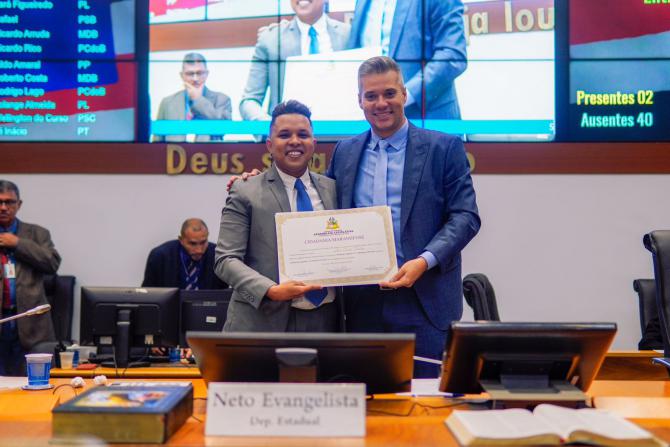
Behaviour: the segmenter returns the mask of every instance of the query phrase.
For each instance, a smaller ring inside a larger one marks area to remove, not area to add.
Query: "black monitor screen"
[[[180,290],[181,315],[180,346],[188,347],[188,343],[185,336],[186,331],[196,331],[221,332],[226,319],[228,305],[232,294],[233,289],[210,289],[206,290]]]
[[[317,375],[316,382],[362,382],[366,384],[368,394],[410,391],[413,371],[414,334],[300,333],[226,333],[214,334],[199,332],[188,332],[187,337],[205,381],[248,382],[275,382],[280,380],[280,370],[277,351],[283,348],[294,348],[299,351],[316,350]]]
[[[81,344],[114,345],[117,365],[123,367],[128,358],[130,347],[170,347],[178,345],[179,325],[179,291],[175,288],[134,288],[112,287],[82,287],[81,298]]]
[[[461,393],[478,393],[482,391],[480,380],[502,380],[507,376],[538,377],[543,376],[550,380],[566,381],[582,390],[587,390],[599,369],[616,332],[616,323],[525,323],[491,322],[456,322],[451,325],[451,334],[444,363],[440,387],[442,391]]]

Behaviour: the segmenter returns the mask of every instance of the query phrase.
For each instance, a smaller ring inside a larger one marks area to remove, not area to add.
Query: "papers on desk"
[[[22,376],[20,377],[0,376],[0,390],[7,390],[18,389],[27,384],[27,378]]]
[[[356,49],[309,55],[287,57],[285,68],[283,100],[295,99],[309,106],[312,112],[312,120],[343,120],[348,121],[363,120],[364,116],[357,102],[358,87],[357,72],[361,62],[375,56],[381,55],[381,47],[367,47]]]
[[[427,379],[412,379],[411,384],[411,392],[397,393],[397,395],[404,396],[436,396],[449,398],[460,397],[463,395],[439,391],[440,378],[429,378]]]

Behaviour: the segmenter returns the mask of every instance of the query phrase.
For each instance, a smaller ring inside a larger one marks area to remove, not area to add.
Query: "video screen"
[[[0,141],[132,141],[136,138],[135,124],[136,120],[137,82],[135,55],[135,0],[36,0],[32,1],[0,1],[0,124]]]
[[[619,141],[646,140],[670,140],[670,41],[670,5],[659,1],[647,0],[619,0],[615,2],[604,0],[571,0],[570,5],[570,85],[569,132],[573,140]]]
[[[552,141],[555,133],[555,13],[553,0],[437,0],[382,2],[362,0],[150,0],[149,91],[152,142],[178,142],[258,141],[268,132],[270,112],[278,102],[296,98],[312,109],[315,133],[321,141],[359,133],[369,129],[358,103],[357,69],[362,61],[376,55],[389,55],[400,64],[408,94],[406,116],[418,126],[461,135],[472,141]]]

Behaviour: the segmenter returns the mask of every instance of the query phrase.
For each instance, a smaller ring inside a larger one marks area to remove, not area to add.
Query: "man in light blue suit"
[[[389,57],[375,57],[363,62],[358,71],[359,103],[371,127],[370,131],[340,142],[335,147],[327,175],[335,180],[339,209],[387,204],[391,209],[399,271],[391,281],[375,286],[346,287],[345,292],[347,332],[411,332],[416,334],[416,355],[440,361],[445,346],[447,330],[451,322],[460,319],[462,314],[461,251],[478,232],[480,223],[469,166],[463,144],[459,138],[442,133],[418,128],[408,122],[403,107],[407,98],[400,67]],[[415,377],[438,377],[439,365],[415,361]]]
[[[460,110],[453,80],[465,71],[467,65],[465,36],[463,18],[463,5],[461,0],[357,0],[349,41],[347,47],[352,48],[371,46],[381,46],[383,53],[396,60],[401,68],[408,96],[405,113],[410,118],[445,119],[460,119]]]
[[[256,45],[246,86],[240,104],[240,113],[244,120],[269,120],[270,116],[267,110],[272,110],[282,99],[286,59],[291,56],[320,53],[343,50],[346,46],[349,35],[349,25],[329,18],[324,12],[324,0],[290,0],[296,15],[292,20],[271,25],[260,33]],[[262,106],[269,86],[269,107],[265,111]]]

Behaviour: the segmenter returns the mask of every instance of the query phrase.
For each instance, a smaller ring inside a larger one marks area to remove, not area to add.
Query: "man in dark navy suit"
[[[219,289],[228,287],[214,274],[214,254],[215,244],[208,242],[208,228],[203,220],[196,218],[190,218],[183,222],[178,240],[168,241],[152,249],[148,257],[142,287],[176,287],[187,290],[208,289]]]
[[[358,101],[372,130],[336,144],[327,175],[336,181],[339,208],[347,208],[388,205],[391,209],[399,271],[391,281],[375,286],[348,287],[344,289],[348,332],[413,332],[416,336],[416,355],[439,361],[445,346],[448,327],[452,321],[460,319],[462,314],[461,251],[478,232],[480,224],[469,165],[462,141],[457,137],[416,127],[407,120],[404,107],[407,97],[400,67],[393,59],[381,56],[369,59],[360,66],[358,73],[359,92]],[[438,377],[439,365],[415,361],[415,377]]]

